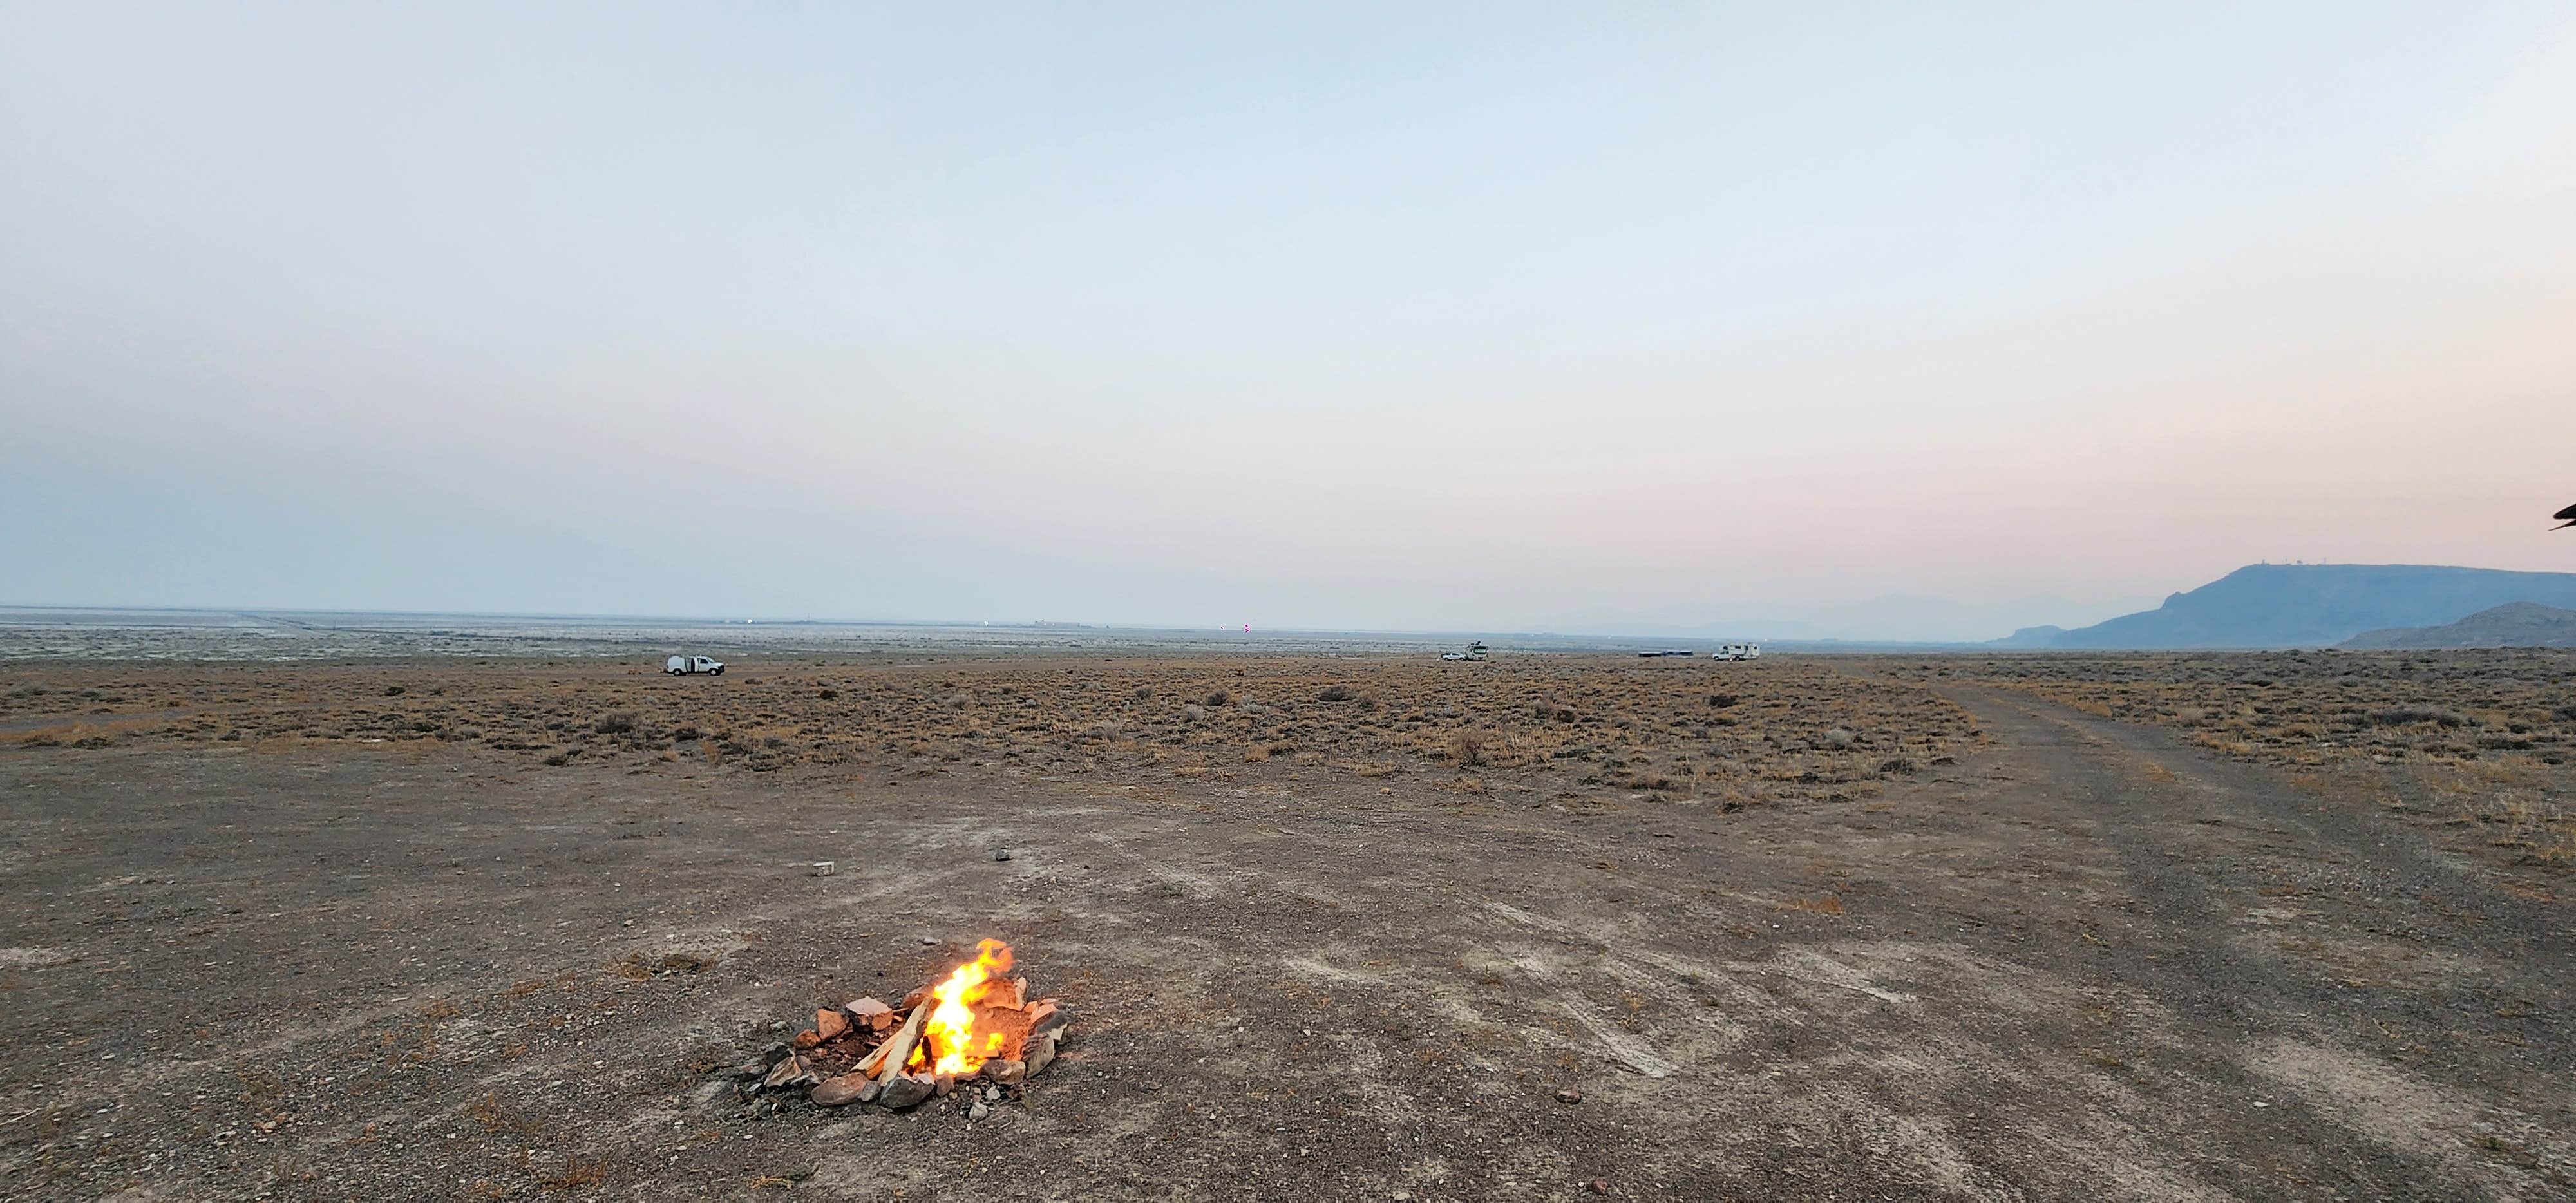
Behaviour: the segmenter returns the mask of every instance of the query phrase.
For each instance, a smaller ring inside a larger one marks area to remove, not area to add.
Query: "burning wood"
[[[804,1092],[821,1107],[869,1103],[900,1110],[952,1091],[958,1082],[989,1080],[984,1099],[997,1099],[1002,1088],[1014,1089],[1052,1063],[1071,1016],[1052,998],[1029,999],[1025,978],[1008,975],[1013,967],[1013,951],[1003,941],[988,939],[978,944],[976,956],[941,980],[910,992],[898,1008],[868,997],[816,1012],[814,1026],[740,1071],[754,1092]]]

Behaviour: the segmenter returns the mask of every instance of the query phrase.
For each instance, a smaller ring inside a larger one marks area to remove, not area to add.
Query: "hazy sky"
[[[2542,529],[2576,494],[2576,4],[1935,5],[1111,6],[165,5],[0,3],[0,601],[1529,630],[1785,618],[1860,634],[1986,637],[2029,621],[2088,622],[2263,558],[2576,569],[2576,540]]]

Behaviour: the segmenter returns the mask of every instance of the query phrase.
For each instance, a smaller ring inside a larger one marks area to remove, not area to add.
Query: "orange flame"
[[[1001,1054],[1008,1036],[1004,1032],[975,1033],[973,1004],[983,999],[995,978],[1012,968],[1012,951],[1008,945],[994,938],[979,942],[976,961],[961,966],[931,992],[936,1003],[924,1025],[924,1038],[935,1058],[932,1073],[965,1076],[979,1072],[985,1059]]]

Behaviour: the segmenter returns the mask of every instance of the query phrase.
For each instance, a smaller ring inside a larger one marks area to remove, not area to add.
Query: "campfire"
[[[1029,1000],[1024,977],[1010,976],[1014,952],[1002,941],[987,938],[978,944],[975,957],[938,982],[912,990],[897,1007],[868,996],[815,1012],[814,1025],[742,1069],[758,1092],[807,1092],[812,1103],[828,1107],[871,1103],[898,1111],[952,1092],[959,1083],[985,1080],[989,1098],[1042,1072],[1053,1059],[1071,1016],[1052,998]]]

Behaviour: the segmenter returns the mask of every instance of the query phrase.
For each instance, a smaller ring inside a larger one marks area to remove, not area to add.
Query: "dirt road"
[[[2417,824],[2122,726],[2009,694],[1956,688],[1996,745],[1848,804],[1720,809],[1645,793],[1441,789],[1427,767],[1370,781],[1259,763],[1229,782],[965,765],[922,779],[819,770],[561,768],[459,746],[15,749],[0,754],[0,1194],[12,1198],[896,1197],[1175,1198],[2554,1198],[2576,1193],[2569,964],[2562,905],[2511,895]],[[915,984],[989,934],[1012,940],[1035,984],[1081,1015],[1059,1066],[983,1122],[938,1105],[909,1116],[805,1109],[754,1117],[718,1075],[818,1005]]]
[[[2092,718],[2011,694],[1952,691],[2002,742],[1997,816],[2073,838],[2035,841],[2042,873],[2070,882],[2100,877],[2112,885],[2084,939],[2101,944],[2087,975],[2118,997],[2151,1002],[2155,1022],[2129,1045],[2166,1083],[2141,1092],[2167,1123],[2185,1128],[2194,1176],[2237,1193],[2341,1197],[2552,1197],[2569,1189],[2571,1115],[2569,946],[2559,908],[2499,889],[2486,868],[2427,839],[2425,829],[2361,801],[2300,791],[2278,774],[2209,757],[2171,733]]]

